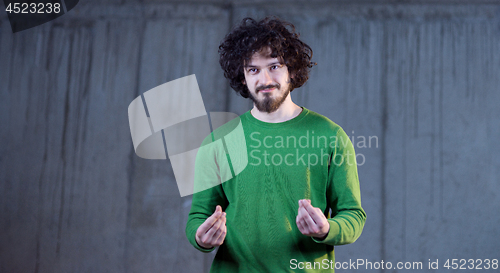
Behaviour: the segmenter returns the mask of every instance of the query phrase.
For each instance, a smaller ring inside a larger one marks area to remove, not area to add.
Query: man
[[[343,130],[327,118],[293,103],[290,92],[304,84],[308,78],[312,55],[311,47],[299,40],[293,25],[276,18],[266,18],[258,22],[246,17],[239,26],[226,36],[219,47],[220,63],[232,87],[244,97],[253,100],[254,108],[239,117],[244,131],[247,150],[248,164],[242,172],[225,182],[206,190],[194,194],[186,230],[187,237],[194,247],[206,253],[220,246],[212,265],[211,272],[316,272],[323,270],[333,272],[335,262],[333,246],[352,243],[360,236],[367,216],[361,206],[359,185],[353,145]],[[197,158],[197,171],[213,165],[214,174],[198,172],[194,180],[220,180],[220,165],[199,158],[221,158],[226,154],[215,152],[209,156],[201,156],[199,151]]]

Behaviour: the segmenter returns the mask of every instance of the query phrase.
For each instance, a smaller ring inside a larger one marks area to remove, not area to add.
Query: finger
[[[305,230],[309,230],[308,223],[306,222],[306,218],[309,217],[307,213],[303,207],[301,207],[300,209],[299,207],[298,221],[304,229]]]
[[[214,246],[214,243],[220,236],[221,235],[219,231],[221,228],[221,226],[224,226],[226,221],[225,220],[225,212],[222,212],[220,218],[216,220],[216,222],[211,226],[207,232],[199,234],[197,231],[197,235],[200,242],[207,247],[211,247]]]
[[[197,231],[197,233],[199,232],[198,236],[201,237],[213,226],[220,217],[222,214],[222,210],[220,206],[218,204],[215,211],[210,217],[209,217],[201,224]]]
[[[297,220],[303,220],[307,215],[308,214],[303,207],[299,207],[298,211]]]
[[[220,218],[220,214],[215,214],[206,219],[205,222],[201,224],[198,230],[200,238],[203,234],[204,234],[208,232],[211,228],[218,220]]]
[[[302,234],[307,235],[306,232],[307,234],[307,229],[303,226],[302,222],[303,220],[297,216],[296,223],[299,230]]]
[[[218,245],[219,240],[222,234],[224,228],[223,224],[214,234],[212,238],[210,239],[212,244],[214,245]]]
[[[320,228],[324,225],[327,220],[326,216],[323,213],[319,208],[316,208],[313,213],[310,214],[310,215],[313,220]]]
[[[223,225],[223,222],[220,217],[214,224],[205,234],[208,238],[210,238],[214,237],[215,233],[220,229],[221,225]]]
[[[217,231],[216,235],[213,237],[217,240],[219,240],[220,236],[221,236],[225,233],[227,229],[226,228],[226,213],[223,213],[223,214],[220,219],[221,223],[221,224],[218,230]]]
[[[303,228],[303,223],[302,225],[303,219],[305,215],[303,211],[303,208],[299,207],[298,212],[296,219],[296,221],[297,225],[301,225]]]
[[[315,223],[319,223],[323,221],[323,218],[326,218],[320,209],[312,206],[309,199],[309,202],[305,202],[304,208],[305,208],[307,212]]]
[[[313,221],[315,225],[310,225],[310,221],[309,224],[310,231],[314,233],[315,234],[321,233],[322,235],[325,231],[328,232],[330,227],[330,226],[326,217],[321,209],[313,207],[310,203],[310,202],[304,206],[309,216]],[[307,222],[307,217],[306,220]]]
[[[219,246],[223,243],[226,233],[226,227],[224,219],[223,220],[224,214],[220,219],[221,224],[210,238],[207,238],[207,241],[209,241],[212,247],[213,246]],[[214,224],[214,228],[216,227]]]
[[[296,221],[297,221],[297,225],[301,227],[302,228],[301,232],[305,235],[312,235],[318,232],[319,232],[319,228],[313,220],[305,208],[305,204],[309,204],[307,200],[306,199],[299,201],[302,205],[298,210],[298,215]]]
[[[327,220],[326,217],[321,210],[322,209],[312,207],[310,208],[306,208],[306,209],[309,214],[309,215],[320,229],[321,229]]]
[[[314,209],[314,208],[311,204],[310,200],[306,200],[303,202],[303,206],[308,212],[313,209]]]
[[[226,215],[227,214],[223,213],[219,220],[220,223],[221,224],[216,227],[215,225],[211,228],[217,228],[212,237],[213,237],[214,242],[216,242],[222,234],[223,230],[225,229],[226,219]]]
[[[305,208],[302,208],[300,209],[303,215],[302,220],[304,221],[303,225],[308,228],[308,229],[311,233],[315,233],[319,232],[319,228],[316,223],[311,217],[309,213],[307,212]]]
[[[216,235],[218,230],[219,230],[221,223],[221,221],[217,221],[212,228],[200,238],[200,239],[203,244],[213,246],[214,243],[219,235]]]
[[[224,241],[227,233],[227,229],[226,225],[223,225],[221,229],[220,236],[219,236],[214,244],[221,246]]]

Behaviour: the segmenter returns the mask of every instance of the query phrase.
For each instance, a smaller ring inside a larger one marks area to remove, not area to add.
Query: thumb
[[[217,204],[216,209],[214,213],[218,212],[222,212],[222,209],[220,205],[218,205]]]

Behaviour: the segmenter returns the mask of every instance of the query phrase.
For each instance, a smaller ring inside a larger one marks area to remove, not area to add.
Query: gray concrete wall
[[[363,206],[368,216],[363,234],[355,244],[335,248],[338,262],[364,258],[372,262],[422,262],[427,272],[428,260],[439,260],[441,269],[446,259],[500,259],[500,249],[497,242],[500,237],[500,144],[500,4],[495,1],[332,1],[295,1],[291,3],[255,1],[146,1],[142,3],[111,1],[80,3],[70,13],[41,26],[12,35],[5,13],[0,13],[0,221],[0,272],[203,272],[208,270],[214,254],[202,254],[190,246],[183,234],[191,197],[180,198],[169,160],[143,160],[134,154],[128,123],[127,106],[134,98],[159,84],[195,73],[207,111],[228,111],[241,114],[251,108],[249,101],[235,95],[226,82],[218,65],[217,45],[232,26],[246,16],[277,15],[294,23],[314,52],[313,58],[317,63],[306,86],[291,92],[294,101],[335,121],[351,136],[364,164],[359,167]],[[362,267],[355,272],[375,272]],[[403,272],[399,270],[374,270],[381,272]]]

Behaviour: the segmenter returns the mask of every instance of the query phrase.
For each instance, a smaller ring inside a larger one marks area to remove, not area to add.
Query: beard
[[[249,97],[254,103],[256,107],[260,112],[264,112],[271,113],[276,111],[286,99],[290,92],[289,85],[284,91],[275,98],[272,98],[273,93],[263,93],[264,98],[262,100],[258,100],[250,91],[249,93]],[[261,90],[272,88],[276,88],[275,92],[280,92],[281,90],[280,84],[273,85],[261,86],[256,88],[256,94]]]

